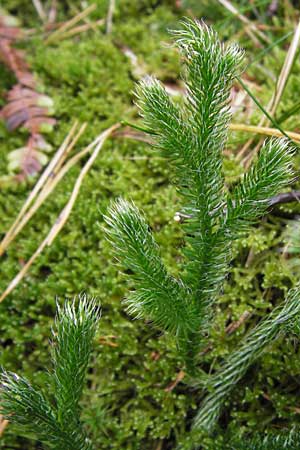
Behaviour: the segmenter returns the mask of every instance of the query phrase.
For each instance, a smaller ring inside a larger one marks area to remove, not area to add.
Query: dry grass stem
[[[300,20],[297,26],[291,43],[284,62],[283,67],[278,80],[277,86],[271,101],[270,110],[270,115],[274,115],[283,93],[286,84],[293,64],[300,41]]]
[[[235,131],[242,131],[249,132],[255,134],[259,134],[267,136],[281,137],[285,136],[278,129],[274,128],[259,126],[255,126],[243,124],[237,124],[233,123],[229,125],[230,130]],[[286,131],[286,134],[293,140],[297,142],[300,142],[300,134],[295,132]]]
[[[258,27],[245,16],[238,11],[238,10],[230,1],[226,0],[218,0],[220,4],[221,4],[229,11],[235,16],[243,23],[246,25],[245,31],[248,33],[249,37],[253,40],[255,44],[261,46],[259,40],[255,37],[258,36],[265,42],[269,44],[270,44],[270,41],[268,37],[261,31],[260,31]]]
[[[80,137],[83,126],[82,126],[78,133],[70,144],[66,149],[64,153],[58,163],[53,170],[50,175],[39,194],[35,202],[31,207],[24,215],[19,222],[6,246],[7,247],[11,242],[20,232],[31,218],[54,189],[59,181],[64,176],[68,169],[64,170],[66,165],[69,169],[71,166],[66,163],[62,170],[59,170],[67,155]]]
[[[99,27],[105,24],[105,20],[103,19],[99,19],[98,21],[82,25],[80,25],[69,30],[64,33],[60,34],[59,39],[64,39],[75,35],[89,30],[92,29],[96,29],[94,28]]]
[[[284,135],[278,129],[274,128],[266,127],[235,123],[231,123],[228,128],[232,131],[236,131],[247,132],[253,134],[258,134],[266,136],[283,137]],[[139,141],[144,142],[150,145],[153,144],[153,140],[146,135],[145,133],[137,131],[133,131],[129,129],[126,129],[116,133],[116,137],[135,140]],[[293,140],[300,143],[300,133],[285,131],[286,134]],[[137,159],[144,159],[149,157],[138,157]],[[162,159],[162,157],[158,157],[155,159]],[[128,159],[136,159],[131,157]]]
[[[43,22],[46,22],[47,20],[47,16],[45,12],[44,8],[40,0],[32,0],[32,2],[40,18]]]
[[[269,103],[266,109],[270,115],[274,115],[276,111],[280,101],[289,76],[295,57],[300,41],[300,20],[294,32],[294,34],[281,71],[276,84],[275,90]],[[246,166],[249,166],[253,156],[257,153],[261,145],[262,141],[259,141],[255,148],[251,154],[245,157],[244,162]],[[242,148],[238,155],[238,159],[242,159],[246,153],[253,142],[253,138],[251,138]],[[267,125],[269,121],[267,117],[263,116],[260,121],[258,125],[259,127],[263,127]]]
[[[57,29],[51,34],[48,37],[45,41],[46,45],[47,44],[56,40],[56,39],[60,39],[61,34],[62,35],[73,26],[90,14],[90,13],[96,9],[96,5],[92,4],[84,10],[79,13],[73,17],[73,18],[66,22],[65,22]]]
[[[105,141],[120,125],[116,124],[103,132],[94,142],[94,149],[91,155],[81,171],[76,181],[69,200],[57,218],[53,226],[46,237],[42,242],[34,253],[13,280],[9,284],[0,297],[0,303],[4,300],[20,282],[28,271],[30,267],[36,259],[42,252],[46,246],[50,246],[66,222],[71,212],[77,197],[79,193],[82,182],[98,155]]]
[[[180,370],[177,375],[175,380],[168,386],[164,389],[166,393],[167,392],[170,392],[175,389],[176,386],[182,381],[185,376],[185,372],[182,370]]]
[[[50,162],[27,198],[14,222],[0,244],[0,256],[2,255],[10,243],[22,229],[32,215],[32,209],[36,210],[36,204],[40,205],[39,198],[41,197],[46,185],[61,165],[70,151],[78,140],[86,127],[86,123],[82,126],[77,134],[70,143],[78,124],[76,121],[62,144]],[[37,196],[36,202],[28,212],[28,209]]]
[[[237,321],[233,322],[227,326],[225,330],[226,334],[230,335],[236,331],[247,319],[251,317],[251,313],[249,311],[245,311],[240,317]]]
[[[104,143],[109,136],[121,125],[115,124],[101,134],[93,152],[88,160],[82,169],[77,179],[73,190],[70,198],[67,204],[58,217],[58,219],[48,235],[48,245],[52,245],[51,244],[65,223],[72,209],[79,192],[82,182],[98,155]]]
[[[108,11],[106,23],[106,32],[107,34],[111,33],[112,29],[113,16],[115,8],[115,0],[110,0],[109,2],[109,6]]]

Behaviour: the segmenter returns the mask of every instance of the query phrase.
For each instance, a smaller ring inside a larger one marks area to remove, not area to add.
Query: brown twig
[[[9,422],[1,416],[0,417],[0,438],[3,435],[4,431],[6,428]]]
[[[182,381],[185,376],[185,372],[182,370],[180,370],[177,375],[175,380],[164,389],[166,393],[167,392],[170,392],[175,389],[176,386]]]
[[[251,313],[247,311],[244,311],[243,313],[237,321],[233,322],[227,326],[225,330],[228,335],[230,335],[234,332],[250,317],[251,317]]]
[[[61,34],[60,33],[59,39],[61,40],[75,35],[89,30],[93,28],[94,30],[96,26],[97,27],[104,25],[105,21],[104,19],[100,19],[95,22],[82,25],[75,27]]]
[[[233,333],[250,317],[251,317],[251,313],[247,311],[244,311],[238,320],[229,324],[225,329],[225,331],[227,335],[231,335]],[[212,343],[210,343],[201,351],[200,356],[203,356],[211,351],[212,351],[213,347]]]
[[[249,132],[255,134],[259,134],[269,136],[281,137],[285,136],[281,133],[281,131],[275,128],[266,127],[262,126],[255,126],[243,124],[238,124],[232,123],[229,125],[229,129],[233,131],[242,131]],[[286,131],[286,134],[293,140],[297,142],[300,142],[300,134],[295,132]]]
[[[112,341],[117,339],[117,336],[113,335],[108,335],[106,336],[100,336],[98,341],[101,345],[105,345],[113,348],[117,348],[119,345],[115,342]]]
[[[231,123],[228,128],[232,131],[236,131],[247,132],[254,134],[258,134],[267,136],[282,137],[284,136],[278,129],[274,128],[266,127],[235,123]],[[127,139],[131,139],[140,141],[144,142],[148,144],[153,144],[153,140],[145,133],[137,131],[133,131],[128,128],[126,128],[117,133],[117,137],[123,137]],[[289,131],[284,132],[293,140],[300,143],[300,133],[293,132]]]
[[[300,202],[300,191],[293,191],[286,193],[282,193],[275,196],[270,199],[269,202],[270,206],[274,206],[280,204],[284,204],[292,202]]]

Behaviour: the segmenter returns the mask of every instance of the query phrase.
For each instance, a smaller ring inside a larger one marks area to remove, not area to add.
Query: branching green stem
[[[263,147],[251,169],[230,193],[226,192],[222,171],[223,151],[226,142],[229,122],[231,117],[229,103],[230,92],[234,79],[239,75],[243,62],[243,52],[235,45],[224,46],[218,39],[216,33],[202,23],[186,20],[183,24],[183,28],[173,33],[176,44],[182,54],[186,95],[179,104],[173,101],[161,83],[148,76],[138,86],[136,98],[144,120],[144,130],[149,131],[156,146],[169,161],[174,173],[174,180],[182,199],[182,215],[187,218],[183,225],[185,232],[184,260],[180,272],[180,279],[176,279],[168,272],[161,259],[159,250],[145,221],[135,206],[121,200],[111,207],[107,218],[108,232],[117,257],[125,267],[132,271],[136,289],[126,300],[129,312],[139,318],[149,318],[158,326],[176,335],[179,350],[185,360],[188,371],[192,372],[197,364],[197,356],[205,341],[214,312],[213,307],[228,271],[232,242],[248,229],[267,209],[269,197],[276,195],[292,178],[291,162],[293,152],[286,140],[269,140]]]
[[[194,429],[201,429],[205,431],[212,431],[220,414],[221,408],[233,389],[246,372],[250,365],[256,361],[268,345],[274,341],[279,335],[287,330],[300,316],[300,285],[290,291],[284,303],[272,311],[269,316],[261,321],[249,334],[244,340],[237,350],[232,353],[218,372],[209,379],[209,393],[204,400],[200,409],[194,420]]]

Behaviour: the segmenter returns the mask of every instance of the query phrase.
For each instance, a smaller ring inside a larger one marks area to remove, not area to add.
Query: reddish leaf
[[[0,58],[4,63],[14,74],[18,82],[7,94],[8,104],[1,109],[0,113],[0,117],[4,120],[9,131],[12,131],[20,127],[27,129],[30,134],[27,144],[22,148],[11,152],[9,156],[9,169],[21,171],[15,179],[22,180],[29,176],[36,174],[46,162],[47,158],[41,151],[49,151],[51,147],[40,134],[51,131],[55,123],[55,119],[48,117],[51,115],[53,103],[50,98],[40,94],[37,90],[37,84],[35,79],[26,60],[25,52],[14,47],[18,40],[22,38],[23,34],[14,17],[2,13],[0,17]]]

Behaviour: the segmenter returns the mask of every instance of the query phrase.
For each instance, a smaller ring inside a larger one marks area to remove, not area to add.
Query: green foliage
[[[265,318],[246,336],[237,349],[230,354],[221,368],[216,374],[211,376],[207,381],[209,393],[202,403],[200,410],[195,417],[194,424],[195,429],[204,429],[208,431],[215,427],[221,409],[226,399],[252,363],[256,361],[268,344],[272,342],[279,336],[281,332],[289,331],[290,326],[296,321],[298,324],[300,313],[300,304],[299,300],[300,294],[300,286],[290,290],[284,303],[272,311],[269,316]]]
[[[80,415],[81,409],[79,405],[84,384],[92,347],[92,343],[100,316],[100,311],[95,301],[84,296],[79,296],[78,303],[75,298],[72,303],[66,302],[62,310],[58,305],[58,312],[56,318],[56,326],[53,332],[52,354],[53,364],[53,372],[49,374],[50,381],[54,386],[55,406],[51,405],[40,390],[35,388],[25,379],[12,372],[3,372],[0,386],[1,414],[13,423],[19,426],[22,434],[33,435],[53,449],[78,450],[91,450],[91,446],[80,421]]]
[[[115,253],[134,274],[137,288],[127,301],[130,312],[140,317],[149,318],[166,330],[174,332],[189,371],[193,372],[197,353],[209,326],[213,306],[228,269],[231,243],[267,210],[269,197],[280,191],[292,178],[291,164],[293,152],[284,140],[271,140],[265,143],[256,161],[231,193],[226,194],[222,169],[222,153],[226,139],[230,113],[228,102],[231,86],[242,65],[242,53],[235,45],[223,46],[214,32],[201,23],[186,21],[182,30],[174,32],[176,43],[182,54],[185,65],[184,78],[187,94],[183,105],[176,105],[159,82],[148,78],[140,84],[137,94],[138,102],[146,126],[156,143],[175,170],[175,181],[184,200],[182,214],[185,218],[186,246],[183,251],[186,258],[180,279],[176,280],[168,274],[160,258],[156,245],[146,224],[134,206],[121,201],[111,208],[110,215],[106,220],[110,228],[110,236],[115,248]]]
[[[56,320],[56,328],[53,333],[54,342],[53,349],[54,385],[57,414],[60,423],[64,430],[70,430],[70,434],[79,433],[76,437],[77,444],[80,448],[84,448],[83,442],[85,441],[81,430],[77,431],[80,418],[81,409],[79,404],[84,386],[87,369],[91,354],[93,338],[94,338],[99,318],[99,310],[96,304],[93,300],[84,297],[79,300],[79,305],[67,303],[63,309],[58,308],[58,312]]]
[[[174,380],[181,367],[173,340],[153,327],[145,327],[141,321],[130,321],[121,302],[129,289],[117,267],[107,262],[111,260],[111,245],[105,240],[99,208],[104,214],[112,198],[128,196],[144,211],[160,249],[163,260],[170,273],[180,275],[182,259],[177,253],[183,242],[182,225],[172,220],[180,206],[179,199],[170,181],[170,163],[156,157],[144,143],[117,139],[106,145],[84,182],[72,214],[57,240],[37,260],[28,275],[0,307],[1,321],[1,347],[0,364],[11,371],[21,373],[37,387],[48,381],[44,369],[49,363],[49,337],[55,311],[55,296],[72,296],[88,287],[90,293],[99,296],[104,310],[101,322],[101,341],[95,342],[88,382],[92,386],[83,397],[83,417],[96,448],[111,449],[111,443],[124,450],[152,450],[159,446],[175,448],[175,441],[182,439],[201,400],[200,393],[181,383],[171,391],[164,391]],[[120,50],[119,44],[130,47],[147,73],[153,74],[165,83],[177,83],[179,68],[177,50],[164,44],[170,39],[165,31],[178,26],[178,19],[188,13],[183,10],[171,10],[169,1],[163,1],[155,8],[142,9],[139,5],[148,1],[118,1],[111,37],[93,30],[46,47],[38,32],[24,43],[34,69],[50,96],[55,98],[58,124],[51,138],[54,148],[60,144],[74,119],[88,120],[89,124],[79,146],[89,143],[101,130],[121,118],[133,121],[137,113],[131,102],[135,76],[127,59]],[[297,273],[290,265],[297,259],[292,255],[283,255],[283,232],[288,217],[293,216],[296,221],[300,206],[295,203],[275,209],[233,245],[232,273],[225,281],[223,295],[219,298],[209,339],[211,350],[203,355],[201,367],[218,369],[228,354],[235,350],[246,331],[283,301],[286,290],[294,284]],[[258,431],[263,434],[266,428],[287,429],[299,425],[299,348],[294,337],[287,336],[276,340],[267,352],[247,372],[227,401],[219,423],[243,439]],[[65,203],[80,169],[75,167],[1,260],[1,291],[6,287],[23,263],[29,258]],[[247,69],[247,73],[257,84],[251,86],[263,105],[267,105],[286,55],[289,38]],[[224,18],[224,11],[217,2],[208,2],[214,27],[219,30],[222,40],[231,39],[241,43],[250,59],[257,57],[257,48],[244,32],[245,27],[230,14],[226,23],[217,21],[216,8]],[[7,230],[31,189],[31,185],[19,185],[0,192],[1,233]],[[224,162],[225,180],[230,189],[245,169],[236,161],[235,153],[251,136],[247,133],[232,133],[227,144]],[[5,5],[13,14],[19,15],[26,26],[38,30],[41,24],[32,3],[22,0],[8,0]],[[293,105],[299,96],[299,63],[296,59],[278,110],[278,117]],[[41,446],[17,435],[10,425],[0,439],[0,449],[37,450]],[[6,173],[6,155],[13,148],[21,147],[24,139],[19,133],[8,134],[1,123],[0,174]],[[234,121],[257,125],[262,114],[244,100],[235,110]],[[58,2],[58,22],[70,19],[81,7],[81,1],[63,1]],[[204,450],[225,450],[224,440],[220,433],[211,437],[201,436]],[[253,315],[230,336],[225,331],[227,325],[238,320],[246,310]],[[0,80],[1,98],[14,81],[1,67],[3,74]],[[95,20],[106,16],[106,2],[97,0],[98,9],[92,14]],[[287,130],[297,129],[299,116],[293,115],[283,124]],[[265,32],[274,40],[286,33],[276,26]],[[294,27],[277,14],[275,26],[278,22],[292,32]],[[196,15],[208,17],[207,10]],[[204,5],[194,1],[195,9]],[[295,166],[299,166],[299,157],[295,156]],[[242,93],[235,84],[234,92]],[[243,34],[233,35],[237,29]]]
[[[110,210],[106,220],[109,227],[108,234],[119,260],[134,272],[134,277],[139,289],[132,292],[126,300],[129,312],[138,318],[149,316],[158,325],[172,332],[176,335],[187,335],[193,327],[194,315],[190,305],[189,292],[182,283],[169,275],[160,257],[158,247],[144,219],[134,205],[120,199]]]
[[[246,173],[241,182],[237,184],[229,197],[227,204],[227,216],[225,220],[227,230],[233,237],[238,235],[243,228],[248,229],[249,224],[253,223],[260,216],[264,213],[268,205],[268,199],[274,195],[274,193],[279,192],[285,187],[288,179],[292,179],[291,154],[287,141],[280,141],[272,139],[266,142],[264,146],[260,150],[257,161],[253,164],[248,173]]]
[[[233,450],[280,450],[278,449],[294,450],[299,447],[300,437],[299,430],[293,428],[291,431],[278,433],[277,434],[271,433],[265,436],[261,436],[257,435],[253,439],[249,440],[245,439],[229,444],[227,448]]]
[[[124,313],[121,301],[125,294],[125,285],[116,267],[107,263],[111,258],[111,250],[99,225],[99,198],[104,213],[111,199],[129,193],[137,205],[142,206],[156,229],[159,244],[165,248],[166,259],[176,269],[170,250],[179,242],[181,233],[180,227],[175,231],[164,226],[172,219],[176,194],[167,181],[168,165],[155,158],[148,158],[145,144],[130,140],[116,139],[106,145],[84,182],[73,211],[59,238],[38,259],[29,274],[8,300],[1,305],[1,365],[12,371],[24,374],[36,386],[47,381],[44,369],[49,359],[49,335],[55,309],[55,296],[72,296],[88,287],[90,293],[99,296],[105,312],[101,327],[103,337],[114,335],[115,348],[100,342],[95,344],[93,356],[93,369],[87,377],[94,388],[83,397],[84,415],[96,447],[110,448],[112,440],[121,449],[153,448],[158,440],[171,436],[174,429],[179,435],[182,431],[182,422],[187,410],[195,405],[195,400],[181,392],[164,392],[179,369],[175,348],[162,335],[159,339],[155,330],[149,330],[141,340],[142,323],[132,323]],[[90,142],[102,129],[122,118],[130,118],[136,113],[130,101],[134,83],[130,65],[121,51],[103,34],[92,31],[73,39],[65,40],[54,46],[46,46],[38,39],[31,39],[27,44],[34,69],[55,98],[58,115],[58,124],[51,138],[54,146],[60,145],[75,118],[90,122],[78,148]],[[168,8],[160,7],[154,13],[144,12],[138,20],[133,15],[114,23],[113,31],[119,41],[131,47],[141,61],[146,60],[148,69],[162,76],[176,78],[177,58],[175,53],[162,47],[161,41],[166,39],[166,30],[176,19]],[[1,261],[1,290],[5,288],[24,260],[29,258],[67,200],[80,168],[72,170],[33,220]],[[16,185],[0,194],[1,228],[2,233],[8,228],[31,189],[31,185]],[[36,449],[39,445],[17,436],[12,427],[8,427],[0,442],[0,448]],[[21,145],[23,137],[16,134],[8,134],[1,124],[0,134],[5,145],[1,146],[0,167],[3,174],[6,170],[6,154],[9,149]],[[12,81],[1,77],[1,91],[5,91]],[[70,10],[63,20],[71,17]]]
[[[64,436],[50,404],[44,397],[41,392],[32,387],[30,383],[24,378],[19,377],[17,374],[10,372],[3,372],[1,376],[1,410],[2,414],[19,426],[22,433],[33,433],[41,440],[50,445],[54,448],[60,444],[65,444]]]

